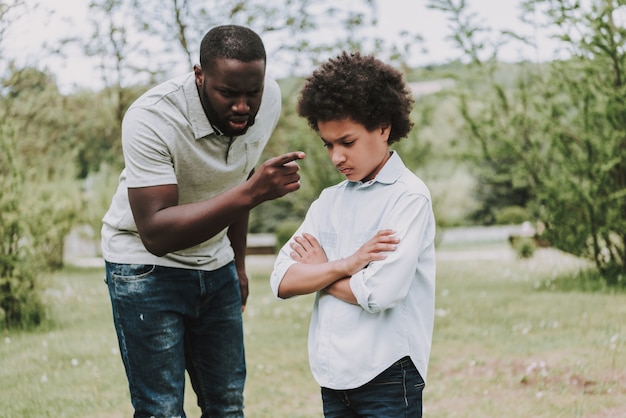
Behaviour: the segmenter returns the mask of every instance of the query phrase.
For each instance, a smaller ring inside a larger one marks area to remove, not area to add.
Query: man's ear
[[[197,86],[201,87],[202,85],[203,77],[203,73],[202,69],[198,64],[194,65],[194,73],[195,79]]]

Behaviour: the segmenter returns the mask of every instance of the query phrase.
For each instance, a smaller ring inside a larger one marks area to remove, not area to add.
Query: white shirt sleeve
[[[292,236],[283,246],[279,251],[275,261],[273,270],[270,276],[270,286],[274,295],[279,299],[283,299],[278,296],[278,289],[287,271],[292,265],[297,263],[290,256],[291,251],[290,244],[294,236],[302,235],[304,233],[308,233],[316,237],[318,237],[314,227],[314,215],[317,202],[313,202],[308,211],[303,222]]]
[[[431,233],[429,227],[433,221],[429,201],[425,196],[417,194],[410,194],[398,201],[386,222],[389,228],[395,230],[400,242],[396,250],[388,253],[385,260],[372,262],[364,269],[352,276],[350,283],[351,289],[361,307],[366,311],[372,313],[380,312],[395,306],[406,297],[415,274],[420,254],[425,245],[432,242],[432,238],[427,235]]]

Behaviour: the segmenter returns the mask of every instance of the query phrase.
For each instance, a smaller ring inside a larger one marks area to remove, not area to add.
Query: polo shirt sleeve
[[[429,235],[434,234],[434,230],[430,227],[434,221],[430,201],[426,196],[419,194],[409,194],[400,199],[388,215],[386,222],[388,228],[395,230],[400,242],[396,250],[388,253],[386,259],[370,263],[368,267],[354,274],[350,280],[350,285],[359,305],[366,311],[372,313],[377,313],[393,307],[405,298],[415,277],[422,249],[434,240]]]
[[[150,110],[142,107],[131,108],[127,111],[122,124],[122,144],[127,177],[127,186],[131,188],[136,187],[143,187],[167,184],[178,184],[174,170],[172,156],[165,140],[170,133],[164,118],[160,117]]]

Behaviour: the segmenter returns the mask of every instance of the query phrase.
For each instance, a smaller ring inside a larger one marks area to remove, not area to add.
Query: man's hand
[[[296,151],[284,154],[270,159],[261,164],[248,181],[251,187],[251,192],[255,198],[255,201],[259,203],[281,197],[300,188],[300,182],[299,167],[296,161],[305,158],[305,152]]]
[[[239,286],[240,286],[242,305],[242,312],[244,312],[249,294],[249,287],[248,285],[249,281],[247,275],[247,274],[239,272],[238,271]]]
[[[325,252],[315,237],[305,232],[302,236],[296,236],[290,246],[293,251],[289,254],[294,261],[305,264],[319,264],[327,262],[328,260]]]

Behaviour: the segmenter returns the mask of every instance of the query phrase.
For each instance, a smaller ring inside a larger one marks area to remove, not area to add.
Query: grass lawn
[[[597,418],[626,417],[626,294],[566,292],[545,289],[546,284],[579,265],[579,261],[549,249],[539,250],[532,259],[520,260],[505,246],[494,246],[476,251],[465,248],[440,249],[438,257],[437,312],[431,361],[424,398],[424,417],[479,417],[483,418],[574,417]],[[69,268],[45,278],[51,321],[35,332],[3,331],[0,341],[0,418],[50,417],[132,417],[125,377],[117,346],[102,268]],[[309,371],[306,350],[306,339],[312,296],[279,302],[273,299],[267,279],[272,261],[256,256],[250,258],[251,296],[244,316],[248,370],[246,393],[246,415],[251,418],[322,417],[319,390]],[[185,402],[188,417],[199,417],[190,388]]]

